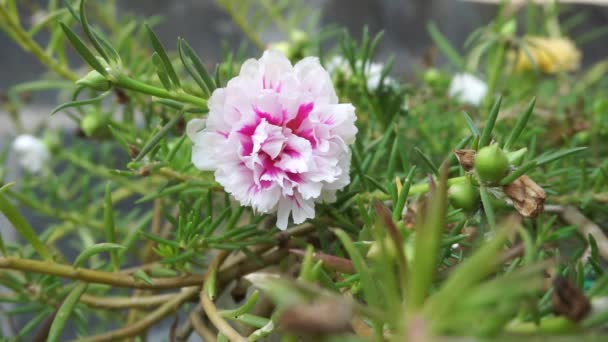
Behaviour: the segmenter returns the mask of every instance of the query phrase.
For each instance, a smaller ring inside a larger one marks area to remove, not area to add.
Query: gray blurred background
[[[396,56],[395,71],[399,74],[407,74],[419,64],[421,56],[432,45],[425,27],[429,20],[435,21],[441,30],[457,48],[461,48],[468,34],[481,25],[486,24],[495,14],[497,6],[454,0],[305,0],[306,4],[321,11],[321,25],[333,24],[346,27],[355,37],[359,36],[364,26],[368,26],[372,32],[385,31],[385,37],[380,47],[377,59],[382,60],[392,54]],[[220,58],[222,42],[226,42],[235,47],[242,41],[243,35],[231,22],[229,17],[216,5],[214,0],[184,0],[162,1],[138,0],[118,0],[120,12],[130,12],[142,17],[159,15],[166,19],[157,27],[157,32],[167,47],[174,48],[178,36],[186,38],[207,62],[213,63]],[[36,79],[44,70],[36,60],[21,50],[4,34],[0,32],[0,92],[17,83]],[[582,12],[586,14],[586,20],[574,30],[574,37],[592,29],[608,25],[608,7],[579,5],[570,7],[564,18]],[[608,35],[582,46],[586,64],[608,56]],[[262,33],[266,43],[280,39],[281,35],[273,30]],[[37,98],[45,102],[54,100],[47,98]],[[46,4],[44,0],[32,1]]]

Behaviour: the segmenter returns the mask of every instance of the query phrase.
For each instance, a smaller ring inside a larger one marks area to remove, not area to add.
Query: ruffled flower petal
[[[294,66],[278,51],[266,51],[259,60],[248,60],[241,67],[240,74],[228,82],[226,88],[216,89],[209,100],[209,114],[206,120],[195,119],[188,124],[187,133],[193,143],[192,160],[197,169],[215,171],[216,181],[241,204],[261,213],[277,213],[277,228],[286,229],[290,218],[297,224],[315,216],[315,202],[335,201],[335,193],[350,183],[349,172],[351,156],[350,147],[354,142],[357,131],[355,109],[351,104],[338,104],[338,100],[329,75],[316,58],[305,58]]]

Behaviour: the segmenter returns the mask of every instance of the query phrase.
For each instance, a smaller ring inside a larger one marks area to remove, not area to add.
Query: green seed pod
[[[506,155],[496,143],[482,148],[477,152],[475,160],[475,169],[480,179],[485,182],[491,183],[495,183],[501,180],[507,173],[509,169],[509,161]]]
[[[89,72],[86,76],[76,81],[76,85],[83,86],[96,90],[101,91],[108,91],[111,87],[111,83],[102,75],[98,71],[94,70]]]
[[[461,209],[466,212],[471,212],[475,210],[479,207],[480,197],[478,189],[468,180],[462,183],[457,183],[451,186],[448,191],[449,197],[450,202],[454,208]]]

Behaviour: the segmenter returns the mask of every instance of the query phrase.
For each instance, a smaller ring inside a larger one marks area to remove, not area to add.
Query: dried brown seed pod
[[[308,304],[303,304],[295,305],[284,310],[279,319],[279,327],[284,330],[300,334],[311,335],[317,335],[333,333],[343,333],[352,331],[351,322],[353,318],[353,304],[349,301],[337,299],[322,298],[318,301]]]
[[[559,276],[554,279],[554,292],[552,298],[552,304],[553,312],[557,315],[562,315],[573,321],[578,322],[587,316],[591,309],[591,305],[589,300],[580,289],[567,279]]]
[[[512,201],[517,211],[522,215],[526,217],[535,217],[543,211],[546,194],[542,188],[530,178],[524,175],[518,178],[511,183],[503,187],[503,191]]]
[[[476,151],[472,149],[461,149],[459,150],[455,150],[454,153],[456,156],[461,166],[465,171],[469,171],[473,169],[475,159]]]

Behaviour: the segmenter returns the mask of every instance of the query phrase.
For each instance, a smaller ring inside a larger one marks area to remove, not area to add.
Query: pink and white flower
[[[354,142],[357,131],[355,124],[355,108],[350,104],[340,104],[329,75],[320,64],[318,58],[308,57],[293,66],[285,56],[277,51],[266,51],[259,60],[251,59],[243,63],[239,75],[229,81],[226,87],[215,90],[209,100],[209,114],[207,119],[194,119],[188,123],[187,133],[193,142],[192,160],[196,167],[202,170],[214,170],[217,182],[240,203],[262,213],[278,212],[277,226],[281,229],[286,229],[290,213],[296,225],[315,215],[315,202],[335,200],[335,193],[350,183],[349,172],[351,156],[350,145]]]

